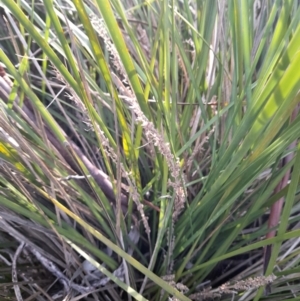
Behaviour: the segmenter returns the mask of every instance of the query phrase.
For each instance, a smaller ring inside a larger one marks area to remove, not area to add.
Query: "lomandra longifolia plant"
[[[41,300],[190,300],[278,300],[297,299],[299,294],[298,257],[299,233],[299,117],[300,13],[298,1],[190,1],[64,0],[2,0],[0,4],[0,161],[0,246],[2,297],[23,300],[30,298]]]

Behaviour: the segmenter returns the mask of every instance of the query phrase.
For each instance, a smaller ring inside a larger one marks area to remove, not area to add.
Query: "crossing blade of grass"
[[[59,203],[54,199],[52,199],[52,202],[80,224],[84,226],[84,228],[88,230],[96,237],[124,259],[130,264],[150,279],[157,284],[163,289],[180,300],[185,301],[191,300],[186,297],[176,289],[168,284],[149,270],[143,266],[137,261],[121,249],[116,245],[115,245],[109,240],[100,233],[94,229],[81,219]]]
[[[299,230],[295,230],[293,231],[287,232],[280,236],[275,237],[270,239],[261,241],[247,246],[226,254],[213,259],[206,262],[194,268],[192,268],[185,272],[184,275],[186,275],[191,272],[202,269],[203,268],[210,265],[218,262],[221,260],[232,257],[237,255],[242,254],[251,250],[255,250],[256,249],[261,248],[267,245],[277,243],[275,242],[280,243],[287,239],[291,239],[296,237],[299,235],[300,231]]]
[[[79,247],[70,241],[68,240],[66,240],[75,250],[90,262],[96,267],[104,274],[112,280],[120,287],[129,294],[137,300],[140,301],[146,301],[147,299],[145,298],[137,292],[127,285],[121,281],[115,276],[111,273],[104,267],[102,266],[94,260],[86,253]]]

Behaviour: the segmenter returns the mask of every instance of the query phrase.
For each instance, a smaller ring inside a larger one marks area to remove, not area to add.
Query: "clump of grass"
[[[0,95],[0,186],[0,250],[3,296],[21,300],[31,297],[40,300],[126,300],[206,300],[218,298],[222,300],[259,300],[264,294],[275,300],[294,298],[299,293],[297,272],[299,236],[298,182],[300,167],[298,146],[299,130],[298,106],[300,82],[297,73],[299,63],[299,5],[292,1],[197,1],[160,1],[148,2],[108,0],[96,1],[1,1]]]

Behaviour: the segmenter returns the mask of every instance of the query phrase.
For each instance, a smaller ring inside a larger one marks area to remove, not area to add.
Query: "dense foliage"
[[[157,0],[150,1],[128,0],[1,0],[0,81],[0,267],[1,297],[7,300],[235,300],[298,300],[300,294],[299,277],[299,184],[300,162],[299,125],[300,7],[298,1],[286,0],[253,1]]]

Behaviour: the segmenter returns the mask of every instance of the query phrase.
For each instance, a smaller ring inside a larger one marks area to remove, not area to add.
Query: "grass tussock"
[[[6,300],[194,300],[296,300],[299,295],[299,178],[300,174],[299,121],[300,8],[297,1],[131,1],[108,0],[94,1],[2,0],[0,6],[0,297]]]

